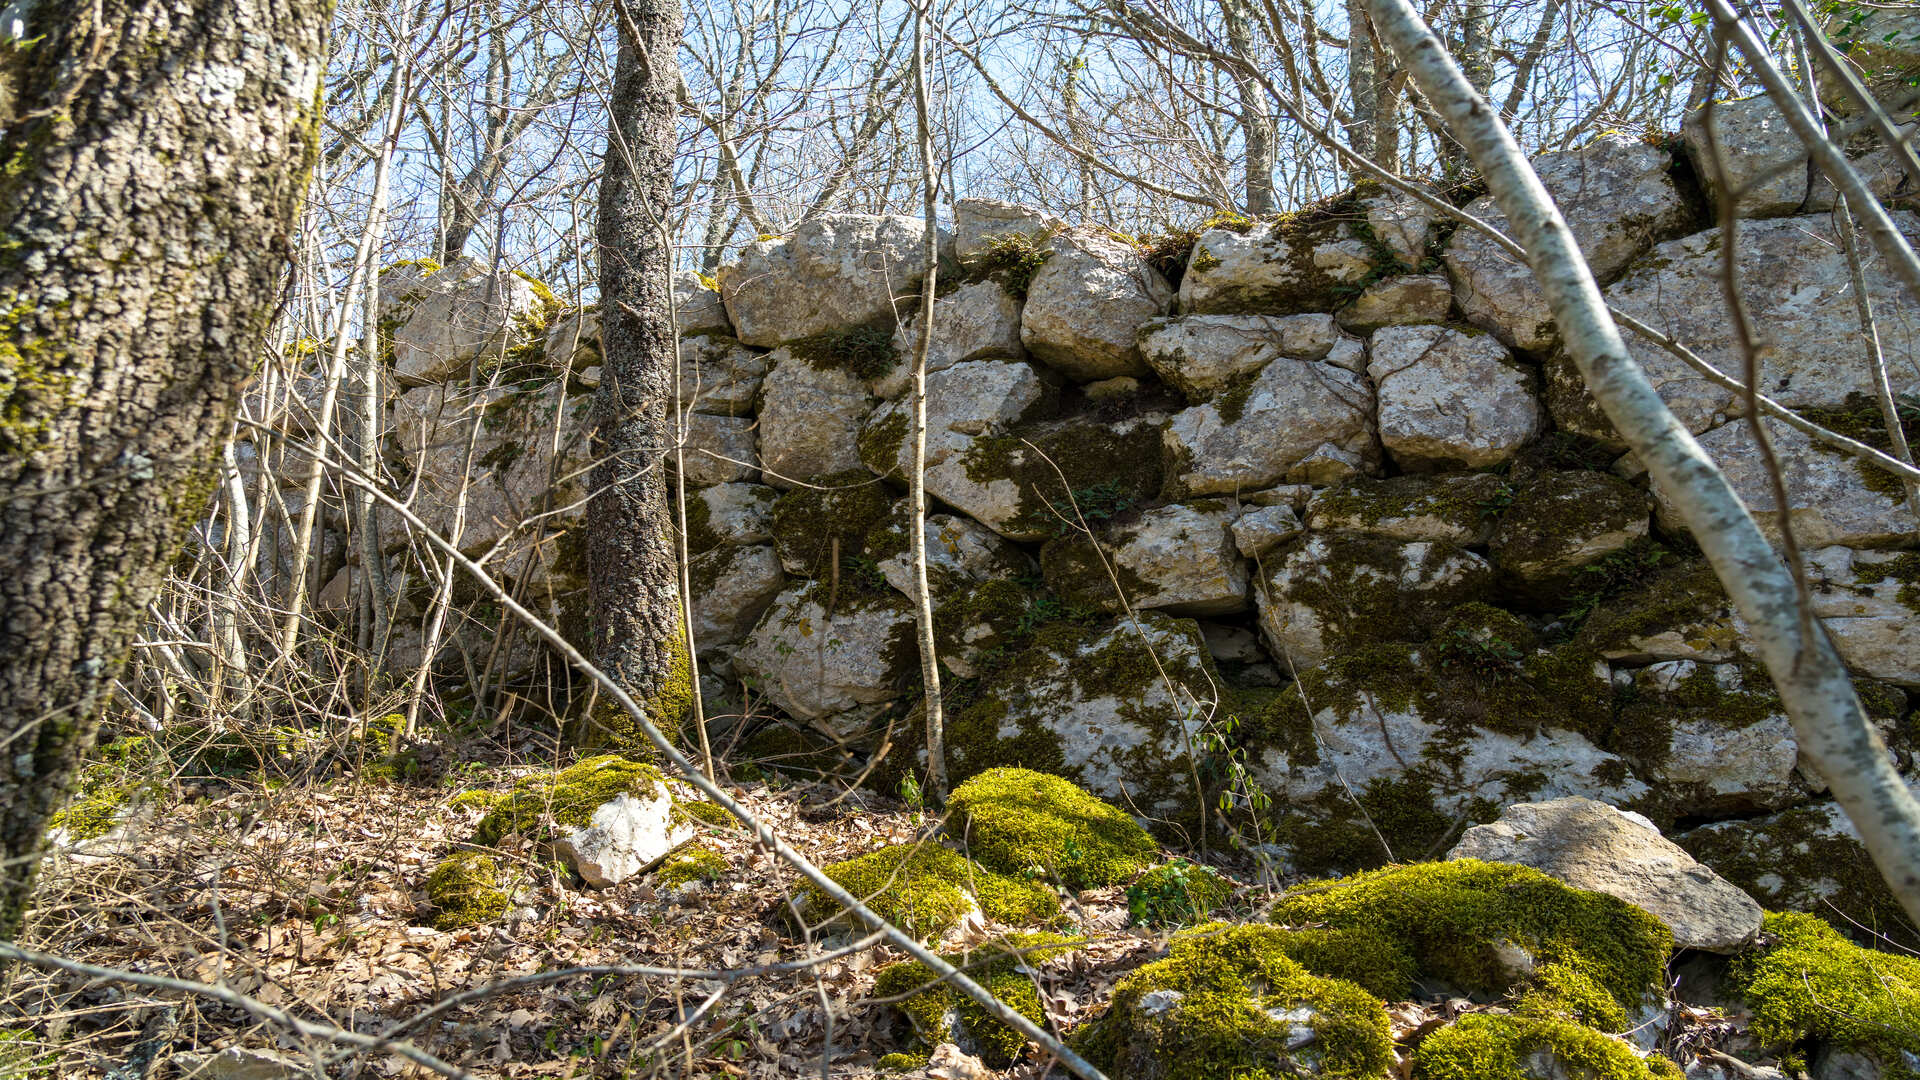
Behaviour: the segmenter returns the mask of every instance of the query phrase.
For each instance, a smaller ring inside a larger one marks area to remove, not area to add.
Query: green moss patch
[[[983,250],[976,256],[967,276],[970,281],[998,280],[1011,296],[1024,302],[1034,277],[1051,255],[1047,235],[1036,236],[1017,232],[988,237]]]
[[[1017,513],[1008,526],[1016,535],[1051,536],[1077,525],[1076,505],[1081,512],[1104,505],[1142,506],[1154,498],[1163,486],[1164,468],[1161,429],[1149,424],[1111,425],[1078,418],[1019,435],[990,435],[974,439],[962,460],[969,479],[982,485],[1007,480],[1018,487]],[[1079,505],[1082,495],[1091,496],[1088,506]]]
[[[74,795],[67,805],[55,811],[48,823],[48,829],[63,829],[70,841],[89,841],[105,836],[127,815],[139,800],[157,798],[164,789],[149,776],[161,757],[161,749],[151,737],[132,736],[115,740],[99,748],[95,756],[99,759],[82,767],[75,777]]]
[[[912,961],[892,965],[880,972],[874,986],[874,997],[899,999],[894,1003],[911,1022],[921,1055],[944,1042],[958,1042],[993,1068],[1006,1068],[1015,1062],[1027,1045],[1026,1037],[996,1018],[953,986],[942,982],[924,965]],[[998,1000],[1044,1030],[1046,1017],[1029,969],[1068,950],[1061,945],[1066,939],[1050,934],[1014,934],[971,951],[942,954],[942,958],[989,991]]]
[[[1170,1080],[1270,1080],[1301,1075],[1360,1078],[1382,1078],[1393,1059],[1388,1020],[1381,1002],[1353,983],[1312,975],[1286,955],[1282,942],[1288,932],[1274,926],[1213,924],[1174,937],[1167,958],[1144,966],[1119,983],[1109,1010],[1074,1033],[1073,1046],[1109,1075]]]
[[[1059,901],[1050,890],[1034,882],[998,874],[949,849],[930,843],[894,845],[823,869],[824,874],[863,901],[873,912],[916,937],[935,938],[954,928],[975,905],[990,919],[1011,925],[1031,925],[1059,915]],[[811,923],[823,923],[845,914],[837,902],[809,889],[800,914]]]
[[[1672,946],[1672,933],[1651,914],[1613,897],[1572,888],[1531,868],[1466,859],[1395,867],[1298,887],[1273,908],[1273,921],[1296,926],[1367,930],[1394,944],[1412,960],[1415,971],[1472,992],[1504,996],[1519,981],[1499,955],[1504,947],[1524,948],[1537,965],[1561,965],[1604,989],[1624,1011],[1636,1010],[1658,984]]]
[[[1419,1080],[1534,1080],[1547,1075],[1577,1076],[1587,1080],[1677,1080],[1681,1072],[1663,1059],[1641,1059],[1627,1043],[1580,1024],[1556,1019],[1484,1013],[1468,1015],[1426,1037],[1416,1050],[1414,1076]],[[1561,1067],[1543,1073],[1538,1062],[1542,1054],[1557,1059]]]
[[[831,570],[833,553],[837,550],[843,560],[861,555],[866,534],[887,516],[893,501],[886,487],[863,470],[854,470],[817,477],[781,496],[773,506],[772,521],[774,546],[784,565],[802,567],[802,572],[824,577]]]
[[[491,857],[473,852],[459,852],[442,861],[429,875],[426,885],[427,897],[439,910],[432,921],[435,928],[444,931],[468,928],[492,921],[506,912],[510,903],[508,895],[501,890],[498,865]]]
[[[1751,1032],[1768,1044],[1784,1048],[1813,1038],[1879,1059],[1889,1080],[1906,1080],[1920,1074],[1909,1063],[1920,1053],[1920,958],[1886,954],[1855,946],[1815,916],[1797,913],[1768,914],[1763,925],[1763,948],[1736,957],[1729,973],[1728,989],[1745,997],[1753,1012]]]
[[[711,848],[701,845],[691,845],[669,854],[652,873],[653,881],[664,887],[676,887],[692,883],[717,880],[724,875],[728,865],[725,857]]]
[[[1232,883],[1212,868],[1177,858],[1150,870],[1129,886],[1126,894],[1130,919],[1133,924],[1157,927],[1175,927],[1196,924],[1226,904],[1233,892]]]
[[[575,828],[589,823],[595,809],[625,793],[640,798],[657,798],[666,794],[664,774],[655,766],[610,754],[587,759],[556,773],[529,777],[516,782],[510,790],[484,797],[469,793],[461,797],[470,805],[478,802],[490,808],[476,828],[475,842],[492,845],[505,836],[515,834],[535,835],[547,825]]]
[[[983,865],[1003,874],[1043,876],[1075,890],[1116,884],[1138,874],[1158,856],[1158,846],[1151,836],[1125,812],[1059,777],[1016,767],[1002,767],[984,771],[953,790],[949,798],[947,832]]]
[[[785,346],[791,355],[818,369],[846,371],[862,379],[874,379],[891,372],[897,361],[890,329],[875,324],[827,331],[789,342]]]

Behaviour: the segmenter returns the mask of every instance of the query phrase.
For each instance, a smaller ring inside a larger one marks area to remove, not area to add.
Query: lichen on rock
[[[874,997],[897,999],[893,1003],[912,1024],[915,1045],[921,1053],[948,1042],[997,1069],[1013,1065],[1028,1044],[1024,1036],[916,961],[907,961],[884,968],[875,979]],[[1072,950],[1063,937],[1045,933],[1013,933],[972,950],[942,954],[942,958],[968,975],[1001,1002],[1043,1029],[1047,1022],[1031,972],[1040,965]]]

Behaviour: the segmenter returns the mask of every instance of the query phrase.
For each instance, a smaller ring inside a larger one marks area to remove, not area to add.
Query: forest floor
[[[49,859],[24,947],[88,965],[226,986],[256,1001],[355,1033],[396,1036],[477,1076],[865,1076],[885,1053],[908,1048],[908,1032],[896,1009],[869,999],[875,973],[906,955],[883,944],[847,951],[803,972],[751,973],[836,950],[850,935],[808,940],[787,916],[796,873],[758,848],[745,830],[713,827],[700,839],[728,861],[720,879],[686,891],[655,891],[644,875],[608,889],[588,889],[523,841],[493,850],[516,880],[514,910],[491,924],[451,933],[432,929],[425,879],[439,860],[462,847],[482,811],[450,805],[461,789],[504,786],[533,769],[470,759],[432,783],[396,783],[339,776],[315,783],[240,779],[172,785],[135,842],[106,855]],[[82,974],[26,969],[9,986],[0,1025],[29,1032],[34,1075],[138,1077],[182,1075],[164,1066],[166,1056],[241,1046],[270,1049],[323,1067],[324,1075],[430,1075],[424,1067],[389,1053],[353,1056],[321,1040],[296,1038],[239,1007],[176,990],[131,987]],[[866,792],[778,778],[739,785],[745,802],[775,833],[822,865],[930,834],[937,822],[901,803]],[[1055,1031],[1064,1031],[1102,1002],[1121,975],[1163,952],[1165,935],[1128,927],[1124,887],[1085,892],[1067,907],[1084,947],[1044,967],[1041,994]],[[623,965],[677,969],[679,976],[554,971]],[[975,925],[952,947],[993,937],[996,927]],[[999,1076],[1049,1076],[1045,1064],[1027,1064]]]

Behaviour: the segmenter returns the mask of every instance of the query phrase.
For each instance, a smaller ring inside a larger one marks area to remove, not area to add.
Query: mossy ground
[[[1002,874],[1042,876],[1075,890],[1115,884],[1137,875],[1157,857],[1159,848],[1151,836],[1125,812],[1059,777],[1013,766],[985,770],[951,791],[946,831],[982,865]]]
[[[1371,1080],[1384,1076],[1393,1056],[1387,1016],[1380,1001],[1352,982],[1312,975],[1286,954],[1281,942],[1289,932],[1276,926],[1211,924],[1174,937],[1167,958],[1144,966],[1118,983],[1109,1010],[1074,1032],[1073,1046],[1110,1075],[1175,1080],[1270,1080],[1303,1074]],[[1169,1009],[1142,1009],[1146,996],[1167,991],[1180,995]],[[1312,1038],[1302,1043],[1297,1027],[1309,1028]]]
[[[675,887],[697,882],[713,881],[724,875],[728,865],[725,857],[711,848],[700,845],[692,845],[669,854],[652,873],[653,880],[662,887]]]
[[[1779,1048],[1796,1047],[1812,1039],[1877,1058],[1888,1080],[1910,1080],[1920,1073],[1911,1063],[1920,1055],[1920,958],[1882,953],[1855,946],[1818,918],[1803,913],[1768,914],[1763,925],[1763,947],[1735,958],[1729,976],[1729,989],[1743,996],[1753,1012],[1752,1031],[1761,1041]]]
[[[932,843],[898,844],[823,868],[824,873],[882,917],[917,937],[935,939],[954,927],[976,905],[987,918],[1013,926],[1030,926],[1056,917],[1060,910],[1058,898],[1049,890],[1034,882],[996,873],[951,850]],[[845,915],[838,903],[810,889],[799,913],[810,923],[823,923]]]
[[[1142,874],[1127,890],[1129,917],[1133,924],[1160,927],[1180,927],[1202,922],[1228,902],[1233,892],[1233,884],[1213,868],[1176,858]]]
[[[879,972],[873,991],[875,998],[891,998],[913,1026],[918,1055],[913,1060],[923,1062],[925,1052],[944,1042],[958,1042],[993,1068],[1006,1068],[1015,1062],[1027,1045],[1026,1038],[949,984],[943,983],[924,965],[910,961],[893,965]],[[1070,950],[1065,938],[1046,933],[1014,934],[970,951],[942,954],[943,958],[992,993],[994,997],[1043,1029],[1048,1023],[1029,969]]]
[[[457,852],[439,863],[427,878],[426,889],[428,897],[439,910],[432,922],[436,929],[447,931],[469,928],[491,921],[506,912],[511,902],[507,893],[502,891],[498,864],[491,857],[475,852]]]
[[[1496,945],[1505,942],[1524,948],[1538,965],[1561,965],[1604,989],[1624,1011],[1636,1010],[1658,984],[1673,944],[1672,933],[1651,914],[1611,897],[1570,887],[1529,868],[1464,859],[1389,868],[1329,882],[1308,883],[1289,892],[1272,910],[1273,921],[1293,926],[1367,930],[1396,945],[1412,962],[1416,972],[1471,992],[1501,996],[1514,989],[1516,977],[1498,957]]]
[[[653,765],[613,755],[604,755],[583,760],[556,773],[539,775],[518,780],[507,792],[491,793],[471,792],[460,797],[460,803],[486,805],[490,810],[476,827],[475,842],[490,845],[511,834],[537,834],[548,822],[561,827],[578,827],[588,824],[595,809],[625,793],[642,799],[668,795],[664,774]]]
[[[62,829],[71,841],[93,840],[107,835],[136,800],[158,796],[160,788],[149,775],[158,764],[163,764],[162,749],[151,737],[132,736],[115,740],[99,749],[98,760],[82,768],[76,776],[74,796],[66,806],[54,812],[48,823],[48,829]]]
[[[1426,1037],[1416,1049],[1414,1069],[1415,1080],[1531,1080],[1546,1074],[1576,1076],[1592,1080],[1679,1080],[1680,1070],[1662,1058],[1641,1059],[1627,1043],[1580,1024],[1557,1019],[1497,1014],[1470,1014]],[[1543,1074],[1536,1055],[1549,1054],[1561,1064],[1558,1070]]]

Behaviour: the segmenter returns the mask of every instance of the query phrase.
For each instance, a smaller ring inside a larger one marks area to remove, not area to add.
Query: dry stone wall
[[[928,375],[928,535],[955,781],[1000,764],[1055,771],[1167,830],[1191,829],[1226,790],[1240,828],[1301,871],[1326,872],[1433,856],[1511,802],[1583,796],[1639,812],[1768,904],[1840,903],[1857,919],[1893,918],[1746,646],[1744,630],[1673,513],[1674,494],[1650,486],[1574,374],[1531,276],[1511,256],[1404,195],[1368,188],[1278,219],[1217,219],[1174,258],[1152,258],[1131,238],[1001,202],[962,199],[944,233]],[[768,704],[792,725],[746,734],[747,745],[805,756],[828,746],[879,759],[871,776],[887,785],[915,766],[920,723],[905,511],[909,370],[924,263],[924,225],[915,218],[837,215],[751,245],[713,281],[677,278],[686,445],[667,465],[685,469],[696,640],[714,698]],[[555,315],[535,337],[519,289],[462,267],[409,275],[391,316],[408,389],[394,405],[393,440],[417,453],[416,506],[511,578],[546,590],[555,612],[578,611],[581,474],[599,357],[594,314]],[[1614,135],[1536,161],[1613,304],[1675,334],[1716,365],[1738,368],[1715,277],[1721,240],[1698,182],[1696,127],[1666,144]],[[1902,768],[1912,765],[1920,656],[1920,528],[1889,478],[1776,427],[1788,466],[1789,518],[1807,554],[1822,613]],[[1762,373],[1766,392],[1856,436],[1885,443],[1833,226],[1802,170],[1743,197],[1740,254],[1750,301],[1773,344]],[[1773,505],[1737,401],[1648,344],[1634,352],[1770,529]],[[1868,277],[1896,392],[1920,395],[1920,305],[1871,262]],[[1725,112],[1737,183],[1788,153],[1760,101]],[[1908,182],[1890,167],[1877,184],[1896,207]],[[474,357],[491,342],[504,360],[476,381]],[[1920,218],[1900,208],[1897,223],[1920,241]],[[1488,199],[1466,208],[1499,222]]]

